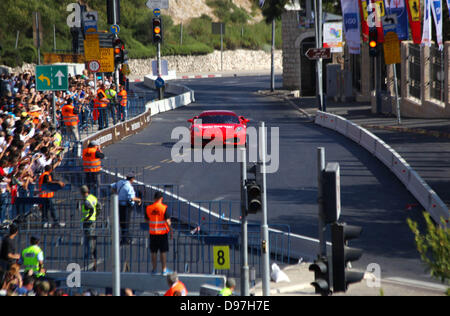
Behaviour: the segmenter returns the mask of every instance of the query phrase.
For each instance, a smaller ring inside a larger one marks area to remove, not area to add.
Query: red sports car
[[[197,116],[187,121],[191,123],[191,146],[193,147],[204,146],[211,142],[227,145],[242,146],[246,146],[247,125],[249,120],[237,115],[231,111],[206,111]]]

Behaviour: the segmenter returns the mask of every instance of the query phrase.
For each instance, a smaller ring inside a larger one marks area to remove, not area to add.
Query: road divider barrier
[[[449,210],[447,206],[436,193],[405,160],[392,148],[378,137],[366,129],[340,116],[320,111],[316,114],[315,122],[317,125],[334,130],[351,139],[367,150],[375,156],[392,171],[431,216],[436,223],[441,223],[441,217],[448,223],[449,217]]]
[[[108,146],[118,142],[125,138],[139,133],[151,124],[151,117],[157,114],[175,109],[189,104],[195,102],[194,91],[184,86],[171,83],[166,85],[166,92],[177,96],[166,99],[157,101],[150,101],[145,104],[145,112],[138,116],[125,122],[121,123],[109,128],[102,130],[83,139],[82,142],[84,148],[88,146],[89,142],[94,141],[99,142],[102,147]],[[146,76],[144,82],[145,85],[150,88],[155,89],[154,81],[150,79],[150,77]]]

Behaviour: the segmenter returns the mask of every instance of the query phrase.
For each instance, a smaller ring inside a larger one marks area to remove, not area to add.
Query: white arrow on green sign
[[[47,65],[43,66],[36,66],[36,91],[57,91],[68,90],[68,66],[64,65]]]

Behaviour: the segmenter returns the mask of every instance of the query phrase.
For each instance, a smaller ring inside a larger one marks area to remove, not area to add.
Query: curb
[[[445,132],[435,131],[417,128],[413,128],[396,126],[382,125],[362,124],[361,126],[365,128],[375,129],[382,130],[407,133],[436,137],[437,138],[450,139],[450,133]]]
[[[287,102],[297,110],[304,116],[309,120],[314,123],[314,115],[311,115],[306,111],[302,109],[296,104],[292,100],[288,99],[291,94],[277,94],[276,92],[272,92],[265,90],[260,90],[256,93],[262,96],[269,97],[273,97],[279,99],[279,100]]]
[[[373,155],[381,162],[404,184],[406,188],[417,200],[431,216],[436,223],[440,223],[442,216],[448,226],[450,216],[448,207],[436,193],[404,159],[391,147],[380,138],[361,126],[343,117],[326,112],[317,111],[316,116],[315,124],[333,130],[354,141]]]
[[[205,75],[187,75],[179,76],[175,79],[179,80],[194,79],[214,78],[220,78],[223,76],[220,74],[209,74]]]

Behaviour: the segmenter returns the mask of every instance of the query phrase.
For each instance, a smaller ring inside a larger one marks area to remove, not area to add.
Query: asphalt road
[[[364,249],[364,256],[354,266],[363,270],[370,263],[378,263],[381,267],[382,277],[400,277],[430,281],[421,263],[414,244],[413,236],[406,223],[407,216],[419,221],[420,215],[417,210],[407,211],[407,205],[417,203],[414,198],[389,170],[366,150],[339,134],[317,126],[304,118],[298,110],[275,99],[255,94],[259,90],[268,89],[270,78],[265,76],[189,80],[181,83],[195,90],[197,102],[189,106],[155,116],[151,125],[143,132],[105,149],[106,155],[112,159],[118,159],[121,166],[145,167],[147,183],[176,183],[180,185],[180,196],[193,201],[232,201],[239,206],[240,194],[240,163],[174,162],[170,152],[179,139],[171,139],[171,132],[178,127],[188,127],[186,120],[205,110],[231,110],[250,119],[250,126],[258,126],[262,120],[269,127],[269,140],[272,127],[279,128],[279,170],[267,176],[268,195],[269,225],[281,225],[296,234],[317,238],[317,147],[326,147],[326,162],[339,162],[341,169],[342,221],[363,227],[363,235],[350,245]],[[232,216],[238,218],[237,206]],[[257,221],[261,217],[257,215],[250,218]],[[134,89],[143,88],[137,84]],[[276,82],[280,86],[280,77]]]

